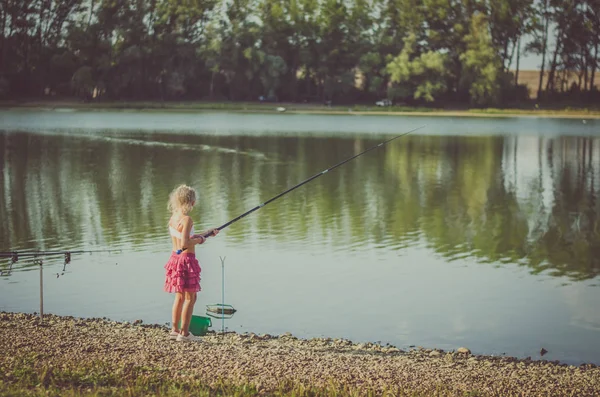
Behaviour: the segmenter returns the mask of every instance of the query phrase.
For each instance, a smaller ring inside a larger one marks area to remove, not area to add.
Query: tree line
[[[88,99],[95,97],[116,100],[253,100],[257,99],[302,102],[360,103],[385,98],[409,104],[451,103],[475,106],[505,105],[526,100],[531,93],[541,101],[554,101],[566,98],[581,100],[598,99],[596,75],[600,42],[600,0],[0,0],[0,97],[7,99],[74,95]],[[542,59],[537,92],[529,93],[526,87],[518,84],[520,56],[526,53],[536,54]]]

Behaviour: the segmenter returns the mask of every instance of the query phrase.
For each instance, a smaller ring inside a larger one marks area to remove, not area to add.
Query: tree
[[[504,72],[508,72],[512,63],[513,58],[518,46],[519,41],[523,34],[529,30],[529,17],[533,11],[533,0],[489,0],[487,13],[489,17],[490,32],[493,44],[500,55]]]
[[[39,66],[43,65],[42,50],[49,48],[44,46],[41,27],[41,18],[45,19],[43,7],[44,3],[39,1],[9,0],[3,0],[0,8],[2,24],[2,71],[10,82],[10,91],[19,92],[22,96],[33,95],[41,95],[43,91],[39,73]]]
[[[92,75],[92,68],[89,66],[83,66],[75,72],[72,78],[72,86],[74,91],[76,95],[86,100],[90,98],[92,94],[95,84]]]
[[[378,97],[382,96],[386,89],[387,76],[386,69],[386,65],[384,61],[384,57],[378,51],[370,51],[361,56],[358,63],[358,67],[363,76],[364,80],[361,88],[368,93],[374,93]]]
[[[594,0],[251,0],[0,0],[0,79],[4,79],[4,96],[73,95],[73,77],[78,72],[79,91],[82,76],[107,98],[124,99],[228,98],[232,100],[254,100],[260,96],[276,96],[282,100],[364,102],[387,94],[415,100],[474,104],[500,103],[507,98],[515,98],[521,45],[542,58],[538,94],[563,91],[567,75],[574,70],[578,76],[574,91],[593,91],[595,86],[600,40],[600,2]],[[513,83],[507,74],[516,55],[517,69]],[[534,39],[527,44],[529,33]]]
[[[542,97],[542,87],[544,74],[545,70],[548,41],[548,33],[551,15],[549,5],[549,0],[540,0],[537,4],[534,15],[532,17],[532,29],[533,39],[526,47],[526,52],[532,53],[541,56],[540,72],[537,93],[537,97],[538,99]]]
[[[600,0],[587,0],[586,5],[586,16],[589,23],[586,25],[590,33],[592,39],[589,44],[594,49],[590,51],[590,86],[590,91],[595,91],[595,74],[597,69],[600,65],[600,58],[598,57],[598,53],[600,45]]]
[[[294,100],[298,100],[297,72],[300,66],[301,33],[295,25],[299,23],[299,18],[301,18],[298,1],[292,0],[281,1],[273,0],[263,0],[260,5],[261,33],[260,48],[266,55],[261,81],[264,89],[263,95]]]
[[[318,87],[320,91],[319,95],[323,101],[332,99],[346,90],[349,84],[354,84],[354,75],[349,79],[351,71],[355,65],[350,58],[349,41],[348,11],[344,1],[340,0],[323,0],[320,6],[317,22],[320,33],[317,42],[316,75]]]
[[[281,56],[267,54],[264,58],[261,71],[261,81],[268,97],[277,97],[276,93],[282,81],[282,77],[287,73],[288,68],[284,60]]]
[[[500,74],[502,70],[500,57],[494,49],[488,27],[488,22],[484,14],[477,14],[473,15],[469,32],[464,39],[467,49],[460,57],[463,69],[461,84],[468,87],[472,104],[477,105],[485,105],[498,103],[500,91]]]
[[[404,47],[401,53],[388,64],[386,69],[390,76],[391,82],[398,84],[401,89],[393,91],[400,97],[405,98],[423,99],[428,102],[433,102],[438,95],[445,93],[446,89],[446,75],[445,71],[446,55],[439,52],[430,51],[423,53],[416,57],[412,57],[415,51],[416,37],[414,34],[410,34],[404,41]]]
[[[256,75],[257,65],[252,63],[259,59],[254,56],[247,56],[260,49],[258,44],[260,28],[254,19],[256,7],[252,0],[233,0],[225,13],[226,18],[222,22],[221,41],[221,70],[225,77],[229,91],[227,96],[232,100],[256,98],[260,82],[253,79]]]
[[[201,58],[204,59],[205,65],[204,65],[210,72],[210,76],[209,97],[211,100],[215,98],[215,86],[217,77],[220,75],[221,67],[221,39],[218,25],[212,23],[207,26],[206,33],[206,38],[203,44],[199,49]]]

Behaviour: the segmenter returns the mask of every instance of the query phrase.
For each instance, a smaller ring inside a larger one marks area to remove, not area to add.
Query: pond
[[[202,290],[194,313],[204,315],[206,305],[224,302],[238,309],[230,320],[213,320],[213,329],[274,334],[289,332],[301,338],[327,337],[392,344],[404,350],[416,346],[445,349],[470,348],[474,353],[600,364],[600,250],[598,189],[600,185],[600,120],[529,118],[486,118],[281,114],[121,112],[58,111],[0,110],[0,250],[117,250],[121,252],[75,255],[67,266],[60,257],[43,257],[44,311],[56,314],[164,324],[169,321],[172,297],[162,291],[163,267],[170,253],[166,203],[169,192],[181,182],[195,186],[201,196],[193,214],[197,230],[221,225],[305,179],[380,142],[425,124],[423,128],[366,154],[318,178],[227,227],[197,250],[202,269]],[[0,260],[0,311],[39,311],[39,266],[30,258],[21,257],[12,267],[8,259]]]

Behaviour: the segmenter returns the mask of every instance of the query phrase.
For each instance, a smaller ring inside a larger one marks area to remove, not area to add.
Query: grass
[[[74,100],[63,100],[47,101],[41,100],[39,101],[0,101],[0,108],[23,108],[46,109],[67,108],[79,110],[105,110],[166,111],[187,112],[210,111],[245,112],[254,112],[271,113],[275,112],[277,107],[285,107],[287,113],[341,114],[353,113],[358,114],[418,115],[443,116],[492,116],[490,117],[525,115],[555,117],[576,117],[581,116],[600,117],[600,107],[583,108],[567,107],[556,109],[551,108],[545,109],[513,108],[447,109],[428,107],[394,106],[382,108],[371,105],[352,105],[326,106],[319,104],[242,102],[192,101],[175,102],[145,101],[100,101],[86,103]]]
[[[216,396],[247,397],[259,395],[265,395],[277,397],[312,397],[321,396],[325,397],[384,396],[445,396],[456,395],[443,385],[426,391],[404,390],[392,390],[382,393],[369,389],[358,389],[331,382],[325,387],[312,387],[285,381],[280,382],[277,388],[268,392],[252,384],[235,384],[221,380],[214,385],[209,386],[193,376],[178,379],[172,377],[168,370],[143,366],[130,366],[115,368],[106,363],[100,362],[57,367],[46,363],[42,364],[36,355],[11,359],[10,364],[0,362],[0,396],[156,396],[168,397],[192,395],[202,397]],[[478,396],[478,392],[471,392],[463,395]]]

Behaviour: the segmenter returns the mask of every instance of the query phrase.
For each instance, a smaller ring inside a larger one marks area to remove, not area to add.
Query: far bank
[[[202,101],[96,101],[86,102],[74,100],[33,101],[0,101],[0,109],[73,110],[101,111],[105,110],[191,112],[211,111],[306,114],[343,114],[366,115],[414,116],[474,117],[532,117],[555,118],[600,118],[600,108],[595,106],[587,108],[574,108],[568,107],[557,109],[540,107],[532,109],[524,108],[487,108],[453,109],[401,106],[390,106],[384,107],[364,105],[326,105],[310,103],[305,104],[299,103],[222,102]]]

